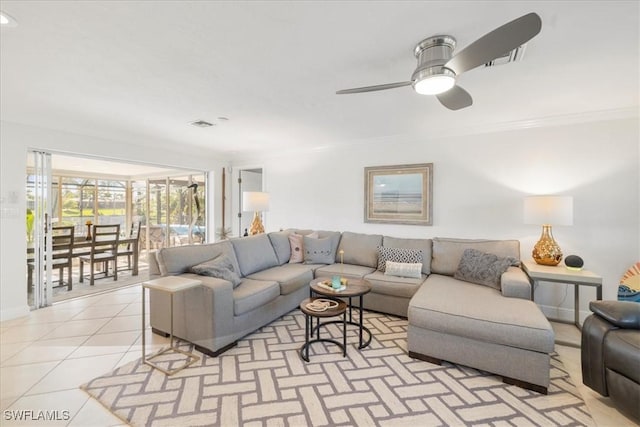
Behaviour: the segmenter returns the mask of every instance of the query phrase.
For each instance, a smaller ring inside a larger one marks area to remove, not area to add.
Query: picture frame
[[[433,209],[433,163],[424,163],[420,164],[398,165],[365,167],[364,175],[364,222],[372,223],[405,224],[427,226],[433,225],[432,213]]]

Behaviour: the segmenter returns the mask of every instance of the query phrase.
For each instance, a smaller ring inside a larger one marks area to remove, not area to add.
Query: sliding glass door
[[[31,308],[36,309],[50,305],[52,300],[52,259],[45,254],[51,253],[51,238],[46,237],[51,235],[53,214],[57,209],[57,198],[54,197],[50,153],[35,151],[29,154],[33,159],[29,163],[33,165],[27,176],[27,205],[26,214],[27,236],[27,249],[26,260],[28,301]]]

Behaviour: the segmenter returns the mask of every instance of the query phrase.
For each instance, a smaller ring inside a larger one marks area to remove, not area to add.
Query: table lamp
[[[563,257],[562,251],[552,235],[552,225],[573,225],[573,198],[566,196],[531,196],[525,198],[524,205],[524,223],[529,224],[542,225],[542,233],[540,239],[533,248],[532,256],[536,263],[543,265],[555,266],[559,264]]]
[[[265,232],[261,219],[260,213],[268,211],[269,207],[269,197],[268,193],[262,192],[243,192],[243,197],[242,201],[243,211],[254,212],[254,217],[249,231],[249,235],[253,235]]]

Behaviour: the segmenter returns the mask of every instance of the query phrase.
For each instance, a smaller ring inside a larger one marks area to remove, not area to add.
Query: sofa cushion
[[[308,264],[332,264],[335,260],[335,254],[332,250],[332,242],[330,238],[314,238],[305,236],[303,237],[304,245],[304,262]]]
[[[431,274],[410,301],[408,313],[409,324],[422,328],[442,333],[455,335],[485,342],[530,350],[550,354],[554,348],[554,333],[549,322],[534,302],[522,299],[503,297],[498,290],[485,286],[479,286],[443,275]]]
[[[422,250],[418,249],[402,248],[380,246],[378,249],[378,262],[377,269],[382,272],[386,272],[386,265],[387,261],[399,263],[418,263],[422,264],[424,259]]]
[[[431,267],[431,273],[453,276],[458,267],[461,258],[465,249],[472,248],[485,252],[494,254],[500,257],[512,257],[518,260],[520,259],[520,245],[518,240],[492,240],[440,238],[436,237],[433,241]]]
[[[269,238],[266,234],[258,234],[250,237],[237,238],[230,240],[234,248],[238,262],[241,274],[245,277],[257,271],[272,267],[279,265],[277,257]]]
[[[279,266],[288,262],[291,256],[291,246],[289,242],[289,235],[293,233],[288,230],[283,230],[285,231],[272,232],[268,234],[268,236],[276,254]]]
[[[214,258],[223,254],[228,256],[232,263],[236,272],[240,271],[238,263],[232,244],[228,241],[223,241],[212,244],[189,245],[165,248],[160,249],[156,254],[159,269],[162,275],[175,275],[187,272],[193,266]]]
[[[382,246],[386,247],[401,248],[421,250],[423,255],[423,261],[422,273],[428,275],[431,273],[432,239],[420,239],[400,238],[384,236]]]
[[[454,278],[465,281],[491,287],[501,290],[501,276],[511,266],[515,266],[519,265],[519,261],[511,257],[499,257],[494,254],[492,254],[469,248],[464,251],[457,269],[454,274]]]
[[[421,278],[422,263],[403,263],[390,261],[386,261],[386,267],[385,274],[391,276],[413,278]]]
[[[307,287],[313,278],[313,270],[309,266],[302,264],[286,264],[279,266],[273,267],[250,275],[249,278],[252,279],[267,281],[274,281],[280,283],[280,295],[286,295],[295,291],[303,287]]]
[[[209,260],[191,267],[189,271],[198,275],[220,278],[231,282],[234,288],[238,286],[241,282],[239,274],[235,271],[231,261],[230,260],[227,255],[221,255],[211,260]]]
[[[336,263],[318,268],[315,271],[315,277],[331,277],[335,275],[338,275],[349,278],[361,278],[375,271],[375,268],[356,265]]]
[[[419,278],[408,278],[392,276],[387,275],[379,271],[376,271],[363,277],[370,282],[372,286],[372,292],[375,293],[397,297],[411,298],[416,292],[425,280],[426,276],[424,274]]]
[[[376,268],[377,267],[378,247],[382,245],[382,235],[371,235],[359,233],[347,232],[343,232],[338,248],[338,252],[343,251],[344,263]],[[338,258],[336,261],[340,261]]]
[[[241,284],[233,290],[234,310],[234,315],[241,315],[263,306],[273,300],[280,296],[280,287],[278,283],[274,281],[264,281],[244,278]]]

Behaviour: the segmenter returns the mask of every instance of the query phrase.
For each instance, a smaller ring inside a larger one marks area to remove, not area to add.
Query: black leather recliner
[[[616,408],[626,415],[640,422],[640,303],[617,301],[592,301],[589,306],[593,313],[585,320],[582,331],[582,339],[581,356],[583,383],[603,396],[609,396]]]

